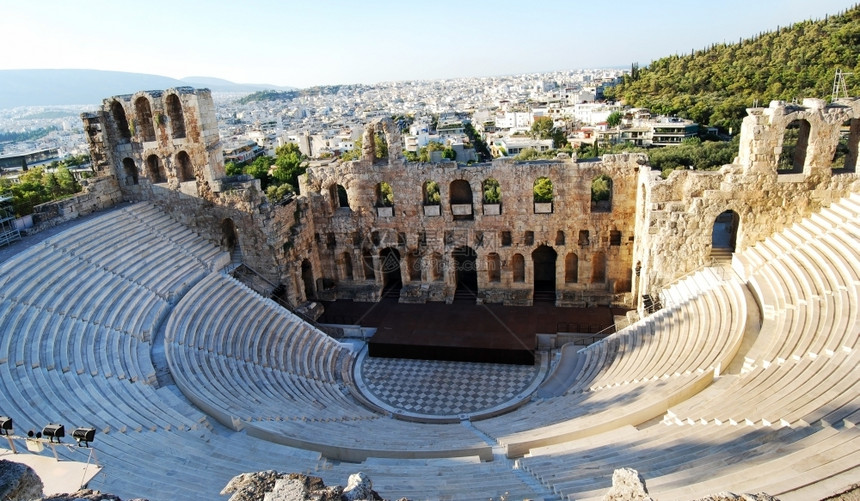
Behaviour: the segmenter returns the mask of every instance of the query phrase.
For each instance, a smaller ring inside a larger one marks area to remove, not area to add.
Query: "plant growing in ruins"
[[[389,207],[393,206],[394,200],[393,191],[390,185],[386,182],[382,182],[378,185],[377,192],[377,205],[381,207]]]
[[[535,181],[533,189],[535,203],[545,203],[552,202],[553,198],[553,185],[550,179],[544,177],[540,177]]]
[[[483,202],[486,204],[496,204],[500,203],[501,196],[500,187],[498,181],[493,178],[488,178],[482,183],[483,195]]]
[[[425,184],[425,196],[424,205],[440,205],[441,199],[439,187],[438,183],[434,181],[427,181]]]
[[[156,125],[160,126],[165,125],[167,121],[166,117],[163,113],[159,112],[155,114],[154,118]]]

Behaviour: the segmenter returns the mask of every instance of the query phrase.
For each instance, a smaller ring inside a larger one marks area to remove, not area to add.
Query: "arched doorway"
[[[713,225],[712,236],[712,245],[711,256],[717,258],[726,257],[731,258],[731,254],[736,250],[736,243],[738,230],[740,221],[739,216],[734,210],[727,210],[717,216]]]
[[[232,253],[239,250],[237,233],[234,222],[229,218],[225,218],[221,224],[221,230],[222,234],[221,243],[222,248],[228,252]]]
[[[456,284],[455,299],[461,299],[474,300],[477,296],[478,286],[476,264],[476,252],[470,247],[462,246],[457,248],[451,253],[454,259],[456,276]]]
[[[555,250],[546,245],[539,245],[532,253],[532,257],[534,269],[534,293],[533,298],[535,302],[555,302],[556,282],[556,264],[557,254]]]
[[[136,185],[139,183],[137,167],[133,159],[127,157],[122,160],[124,172],[126,179],[126,185]]]
[[[148,177],[153,184],[163,183],[167,182],[166,172],[161,162],[155,154],[148,156],[146,161]]]
[[[312,299],[315,295],[313,271],[311,263],[307,259],[303,259],[301,266],[301,273],[303,285],[304,285],[305,299],[308,300]]]
[[[402,279],[400,261],[401,257],[398,251],[390,246],[380,251],[379,255],[383,281],[383,297],[390,297],[399,298],[399,293],[402,287]]]
[[[189,156],[187,152],[181,151],[176,155],[177,169],[177,176],[180,182],[195,181],[194,169]]]

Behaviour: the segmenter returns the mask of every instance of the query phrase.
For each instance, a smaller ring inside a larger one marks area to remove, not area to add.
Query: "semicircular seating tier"
[[[664,309],[584,350],[566,349],[553,376],[536,398],[511,413],[461,426],[399,422],[365,406],[351,390],[349,366],[353,358],[343,346],[217,271],[229,262],[228,254],[149,204],[132,204],[85,222],[33,246],[0,265],[0,414],[13,416],[18,432],[54,422],[97,428],[98,457],[105,469],[89,486],[126,497],[213,499],[234,474],[275,468],[318,475],[328,483],[344,483],[348,474],[364,470],[384,496],[482,498],[508,493],[511,498],[596,498],[606,492],[614,468],[633,467],[642,473],[652,494],[659,499],[689,499],[720,491],[765,491],[785,499],[818,499],[860,476],[860,380],[857,361],[860,288],[860,195],[854,194],[734,256],[735,276],[704,269],[669,288],[663,296]],[[390,459],[370,457],[358,465],[321,458],[320,450],[331,457],[396,456]],[[485,463],[492,444],[504,445],[515,466],[499,455]],[[158,351],[163,346],[180,390],[166,375]],[[60,448],[61,457],[87,459]]]
[[[492,458],[491,446],[459,424],[421,424],[397,420],[364,407],[354,399],[350,390],[351,352],[334,340],[269,299],[263,298],[233,278],[219,273],[214,273],[204,279],[178,303],[167,324],[165,341],[168,362],[177,385],[188,398],[225,425],[274,442],[319,451],[330,458],[361,461],[368,457],[436,457],[479,456],[485,459]]]
[[[555,377],[567,371],[571,383],[561,395],[547,397],[508,414],[476,423],[476,427],[505,446],[509,457],[520,457],[532,448],[571,440],[661,416],[671,406],[699,392],[713,381],[715,375],[733,359],[741,345],[747,320],[747,305],[742,284],[729,273],[712,269],[706,269],[687,278],[668,291],[671,297],[666,308],[592,345],[564,357],[557,363]]]
[[[857,353],[860,324],[860,262],[856,250],[860,244],[860,196],[854,194],[734,256],[733,268],[746,280],[762,313],[761,327],[734,365],[738,369],[723,375],[707,389],[671,407],[660,422],[620,428],[585,439],[531,450],[519,463],[559,495],[577,499],[598,499],[609,486],[609,480],[592,474],[624,466],[636,469],[646,478],[650,493],[660,499],[692,499],[722,490],[737,492],[763,491],[783,499],[819,499],[855,482],[860,472],[860,367]]]

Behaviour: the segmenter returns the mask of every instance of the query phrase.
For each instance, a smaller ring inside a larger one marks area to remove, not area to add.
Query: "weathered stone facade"
[[[767,108],[749,109],[741,130],[739,153],[734,163],[712,172],[675,171],[665,180],[645,169],[640,174],[640,188],[636,227],[637,247],[633,256],[642,272],[633,291],[639,294],[655,293],[676,279],[710,262],[715,219],[726,211],[733,211],[737,218],[735,245],[737,251],[749,247],[851,192],[860,192],[860,181],[856,169],[857,150],[860,139],[857,133],[860,122],[860,100],[852,99],[829,105],[818,99],[805,99],[802,105],[789,105],[775,101]],[[783,171],[778,170],[788,127],[793,122],[802,124],[794,153],[794,168]],[[836,169],[831,166],[843,126],[849,127],[848,162]]]
[[[311,168],[300,180],[300,196],[286,204],[270,204],[255,181],[246,177],[226,178],[209,91],[184,88],[107,98],[99,112],[83,116],[97,173],[114,178],[125,200],[153,200],[174,217],[228,248],[239,245],[244,263],[283,288],[285,297],[296,306],[312,297],[378,301],[386,285],[396,289],[402,302],[451,301],[463,283],[476,290],[477,302],[530,305],[539,292],[559,305],[602,305],[641,306],[641,297],[710,262],[717,217],[734,214],[732,243],[738,250],[747,247],[852,191],[860,191],[856,165],[860,128],[860,101],[848,100],[827,106],[820,100],[805,100],[802,106],[773,102],[769,108],[750,109],[742,127],[738,158],[718,171],[675,171],[665,180],[649,168],[644,154],[609,155],[591,162],[565,158],[519,163],[504,159],[482,164],[407,163],[402,155],[399,131],[390,120],[382,119],[367,125],[361,160]],[[830,166],[844,126],[850,129],[847,166],[836,170]],[[591,182],[602,175],[610,178],[611,200],[592,203]],[[542,177],[552,182],[552,203],[535,204],[534,185]],[[496,180],[501,194],[499,202],[484,199],[485,181]],[[796,143],[784,145],[789,127],[797,129]],[[432,184],[438,185],[438,201],[427,195]],[[388,152],[376,151],[377,137],[386,143]]]
[[[630,304],[635,207],[638,172],[646,160],[645,155],[615,155],[596,162],[577,162],[566,159],[517,163],[507,160],[469,165],[446,162],[433,164],[411,163],[390,154],[397,148],[389,146],[387,159],[374,159],[372,148],[364,147],[364,157],[359,161],[309,169],[301,189],[311,206],[323,276],[337,284],[331,296],[369,301],[377,300],[386,283],[392,254],[399,260],[400,300],[411,302],[453,300],[459,274],[471,272],[473,255],[479,302],[530,305],[536,280],[553,285],[557,305]],[[604,174],[612,179],[612,200],[599,206],[591,202],[591,181]],[[536,179],[547,177],[553,184],[553,200],[544,208],[535,204],[533,190]],[[489,179],[498,181],[502,199],[496,205],[483,202],[483,182]],[[368,130],[383,129],[390,145],[400,145],[400,138],[387,119],[371,124]],[[425,183],[439,184],[440,205],[425,205]],[[380,183],[388,183],[395,198],[392,207],[386,207],[379,199]],[[338,185],[347,193],[348,207],[342,206]],[[373,143],[373,137],[367,133],[363,144]]]

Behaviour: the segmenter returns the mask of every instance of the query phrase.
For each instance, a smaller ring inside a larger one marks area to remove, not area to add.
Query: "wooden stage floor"
[[[452,303],[402,304],[393,299],[384,299],[378,303],[364,303],[348,301],[324,302],[325,312],[318,322],[340,324],[356,324],[377,329],[376,333],[369,341],[369,356],[499,363],[533,364],[536,345],[536,334],[563,332],[598,332],[613,323],[613,312],[609,307],[579,308],[556,307],[550,303],[537,303],[533,306],[476,305],[473,301],[460,300]]]

